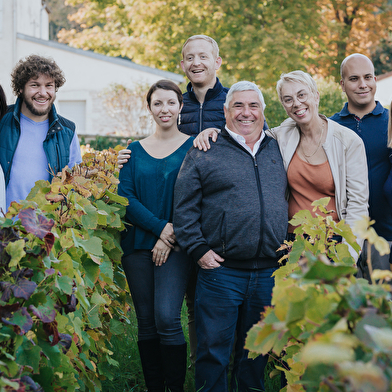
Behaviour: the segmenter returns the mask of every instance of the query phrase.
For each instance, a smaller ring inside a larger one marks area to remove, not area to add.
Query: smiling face
[[[183,50],[183,59],[181,62],[181,67],[192,84],[199,87],[207,87],[211,88],[215,85],[216,79],[216,70],[218,70],[222,62],[221,58],[213,53],[213,48],[211,43],[203,39],[196,39],[188,42]]]
[[[263,109],[259,96],[256,91],[250,90],[238,91],[234,92],[228,108],[224,107],[226,122],[228,129],[244,137],[247,143],[258,140],[263,129],[264,120]]]
[[[178,99],[177,95],[174,91],[170,90],[161,89],[159,88],[152,93],[150,106],[148,108],[158,126],[159,126],[163,129],[168,129],[174,126],[177,126],[177,120],[179,113],[181,109]]]
[[[40,122],[46,120],[56,97],[56,91],[54,79],[44,74],[42,74],[36,79],[31,78],[26,84],[21,92],[22,103],[21,108],[22,114],[36,122]]]
[[[346,61],[343,68],[343,76],[340,83],[341,83],[342,89],[347,95],[349,110],[354,113],[359,112],[370,113],[376,105],[374,97],[376,92],[376,79],[374,73],[374,68],[372,62],[364,56],[353,56]]]
[[[307,85],[297,82],[285,82],[282,86],[281,95],[282,93],[282,102],[288,116],[294,120],[298,124],[308,124],[312,121],[318,118],[318,113],[319,94],[318,92],[316,98]],[[290,107],[285,106],[284,102],[290,102],[291,99],[292,106]],[[305,96],[307,100],[304,100]]]

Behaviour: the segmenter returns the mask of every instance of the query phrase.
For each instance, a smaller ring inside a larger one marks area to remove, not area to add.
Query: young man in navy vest
[[[37,180],[51,180],[54,174],[60,171],[67,165],[71,167],[76,163],[81,163],[81,156],[79,142],[75,130],[74,123],[57,114],[54,104],[58,88],[64,84],[65,80],[63,73],[53,59],[35,55],[31,55],[19,61],[11,74],[13,91],[18,98],[15,104],[8,107],[8,111],[0,121],[0,163],[3,169],[5,178],[7,209],[11,202],[25,199]]]

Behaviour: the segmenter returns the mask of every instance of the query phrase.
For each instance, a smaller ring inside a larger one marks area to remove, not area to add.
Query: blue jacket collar
[[[381,105],[379,101],[376,101],[376,106],[371,113],[371,114],[376,115],[382,114],[384,110],[383,106]],[[342,110],[338,113],[340,117],[351,116],[355,114],[350,113],[348,109],[348,103],[346,102]]]
[[[213,88],[208,90],[205,97],[205,101],[208,101],[214,99],[214,97],[218,95],[223,89],[223,87],[218,78],[216,78],[216,82]],[[190,97],[194,100],[198,102],[196,97],[193,91],[193,87],[190,81],[187,86],[187,91]]]

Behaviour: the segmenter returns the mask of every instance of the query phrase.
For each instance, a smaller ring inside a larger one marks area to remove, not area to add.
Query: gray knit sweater
[[[181,168],[175,185],[173,226],[178,242],[196,261],[211,249],[225,259],[224,266],[235,268],[268,268],[277,265],[278,255],[276,251],[287,235],[288,209],[285,193],[287,185],[286,174],[278,146],[275,140],[267,136],[263,140],[257,153],[254,157],[230,137],[224,128],[219,135],[216,143],[212,143],[211,149],[206,152],[192,149],[188,152]]]

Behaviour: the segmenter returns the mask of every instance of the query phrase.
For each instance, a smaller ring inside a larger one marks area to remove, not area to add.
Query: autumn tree
[[[380,75],[392,71],[392,34],[390,34],[388,38],[384,39],[385,38],[381,39],[379,45],[374,48],[372,48],[371,53],[371,57],[374,64],[376,75]]]
[[[387,0],[377,0],[370,3],[366,0],[302,0],[295,2],[284,0],[244,0],[240,2],[236,0],[192,0],[91,0],[68,0],[67,4],[80,7],[76,13],[70,16],[71,21],[84,28],[79,32],[75,29],[59,31],[59,40],[74,46],[110,55],[127,57],[138,63],[174,72],[180,72],[181,49],[185,40],[192,34],[206,34],[215,38],[219,44],[223,63],[219,76],[228,83],[242,79],[247,79],[264,86],[273,85],[282,73],[296,69],[307,70],[313,74],[338,77],[339,64],[346,55],[356,51],[369,54],[369,49],[388,33],[388,24],[392,19],[391,6]]]
[[[319,0],[320,9],[319,14],[323,22],[320,31],[321,46],[315,45],[309,48],[309,53],[314,61],[309,64],[309,68],[310,72],[324,75],[331,75],[338,79],[340,78],[340,63],[346,56],[352,53],[359,52],[369,56],[373,47],[377,46],[381,39],[387,38],[392,29],[392,5],[390,0],[376,0],[372,1],[364,0]]]
[[[103,107],[107,114],[111,118],[112,134],[117,136],[137,138],[145,137],[153,133],[154,128],[148,111],[145,97],[148,90],[148,86],[142,85],[136,85],[131,89],[125,86],[118,84],[114,84],[100,93],[103,100]]]

